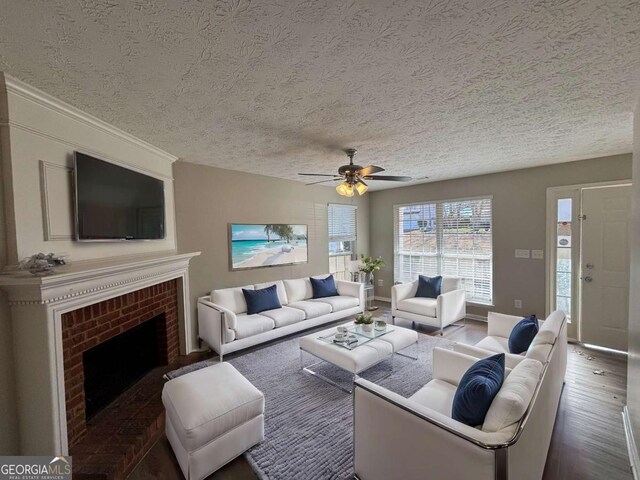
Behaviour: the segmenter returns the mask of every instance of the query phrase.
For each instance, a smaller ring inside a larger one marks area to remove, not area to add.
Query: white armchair
[[[392,286],[392,319],[395,323],[395,318],[400,318],[439,328],[441,336],[445,327],[465,318],[466,314],[466,297],[463,280],[456,277],[442,277],[441,294],[435,299],[415,296],[418,288],[418,281]]]

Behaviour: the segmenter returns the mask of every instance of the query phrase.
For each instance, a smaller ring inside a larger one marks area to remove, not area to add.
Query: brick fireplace
[[[71,450],[87,433],[84,381],[83,353],[110,340],[156,317],[160,319],[157,323],[157,340],[159,364],[165,365],[173,362],[179,356],[178,299],[177,282],[175,279],[151,286],[72,311],[62,315],[62,331],[68,444]]]
[[[143,449],[163,428],[163,410],[159,395],[150,398],[146,393],[153,390],[161,391],[163,383],[162,375],[172,367],[157,367],[89,420],[89,430],[85,435],[82,421],[85,416],[82,388],[84,372],[82,354],[100,342],[108,342],[135,328],[157,314],[165,315],[157,324],[164,326],[156,336],[163,357],[169,361],[179,355],[187,355],[195,349],[195,336],[192,331],[189,285],[189,261],[200,253],[159,252],[151,254],[77,262],[58,268],[54,275],[36,276],[22,272],[0,276],[0,288],[7,294],[11,311],[18,404],[19,453],[23,455],[74,455],[74,464],[80,463],[76,454],[94,452],[88,460],[111,465],[116,461],[123,468],[134,460],[136,454],[128,448],[133,443],[136,451]],[[92,427],[102,424],[100,435],[95,435]],[[119,457],[126,456],[123,461],[108,457],[120,451]],[[119,441],[110,445],[111,451],[107,452],[106,440]],[[113,410],[116,406],[124,407],[116,416]],[[97,452],[98,442],[103,448]]]

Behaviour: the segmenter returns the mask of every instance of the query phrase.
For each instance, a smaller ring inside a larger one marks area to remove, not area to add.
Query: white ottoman
[[[165,384],[162,395],[162,400],[166,410],[166,434],[185,477],[189,480],[199,480],[206,477],[264,439],[264,395],[229,363],[220,363],[179,377],[169,381]]]
[[[414,330],[397,326],[393,326],[393,331],[392,331],[381,337],[378,340],[387,342],[392,344],[393,352],[410,358],[416,359],[418,358],[405,354],[399,353],[400,351],[413,345],[418,342],[418,332]]]
[[[304,336],[299,339],[300,350],[308,353],[324,361],[332,364],[350,373],[354,380],[361,373],[382,361],[397,354],[415,359],[417,358],[398,352],[418,342],[418,335],[416,331],[396,326],[392,326],[387,333],[375,339],[369,341],[350,350],[341,346],[329,343],[319,338],[336,332],[336,327],[330,328]],[[303,370],[351,394],[349,389],[311,369],[314,365],[305,366],[301,355],[301,364]],[[353,322],[349,322],[342,325],[346,327],[353,327]]]

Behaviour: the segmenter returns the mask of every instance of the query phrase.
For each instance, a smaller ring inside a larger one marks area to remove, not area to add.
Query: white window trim
[[[414,202],[398,204],[393,205],[394,224],[393,241],[393,260],[395,263],[396,253],[396,237],[395,239],[397,225],[395,225],[395,220],[396,210],[400,208],[418,205],[422,205],[431,203],[435,204],[451,202],[458,202],[478,200],[490,199],[492,204],[491,213],[491,298],[489,302],[483,302],[476,300],[468,300],[466,305],[486,307],[491,307],[495,306],[495,267],[494,263],[495,258],[494,254],[495,248],[494,223],[493,221],[494,213],[494,197],[491,193],[487,195],[482,195],[466,197],[459,197],[431,200],[426,199]],[[395,265],[393,266],[394,278],[394,284],[396,283],[395,272]]]

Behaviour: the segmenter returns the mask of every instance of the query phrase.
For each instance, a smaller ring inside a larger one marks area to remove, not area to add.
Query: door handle
[[[584,281],[589,283],[593,281],[593,278],[590,276],[586,276],[585,278],[584,276]]]

